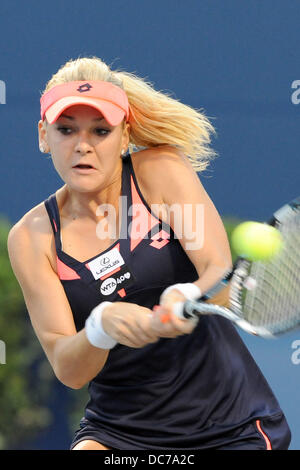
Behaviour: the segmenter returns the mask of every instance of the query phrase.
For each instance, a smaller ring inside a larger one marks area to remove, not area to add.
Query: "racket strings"
[[[283,247],[279,254],[270,261],[265,263],[261,262],[253,263],[251,266],[249,276],[256,280],[256,287],[248,290],[242,289],[246,292],[243,299],[243,317],[252,324],[266,327],[271,333],[275,334],[293,328],[299,323],[300,309],[300,213],[296,211],[289,212],[287,219],[279,226],[283,239]]]

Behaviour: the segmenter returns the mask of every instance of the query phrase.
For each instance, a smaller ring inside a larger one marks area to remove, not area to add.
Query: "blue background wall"
[[[61,1],[55,0],[51,2],[0,0],[0,79],[6,83],[6,104],[0,105],[0,211],[14,223],[28,210],[57,189],[61,183],[48,160],[38,151],[37,132],[40,93],[51,75],[70,58],[96,55],[117,67],[136,72],[152,81],[158,89],[172,91],[177,98],[195,107],[202,107],[212,119],[218,134],[213,144],[220,156],[201,179],[222,215],[232,215],[248,219],[264,220],[282,203],[299,195],[299,120],[300,106],[292,102],[292,82],[300,78],[299,37],[300,5],[298,0],[188,0],[184,2],[177,0],[110,0]],[[298,394],[300,367],[291,363],[292,340],[300,338],[300,333],[294,333],[271,343],[245,336],[245,340],[276,393],[289,420],[293,432],[292,449],[300,449],[300,411]],[[43,448],[58,448],[65,445],[65,436],[52,431],[52,436],[39,445]]]

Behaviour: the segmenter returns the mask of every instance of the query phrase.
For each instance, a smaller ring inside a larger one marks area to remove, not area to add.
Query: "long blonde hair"
[[[210,136],[214,133],[214,128],[208,119],[201,110],[197,110],[170,96],[170,94],[155,90],[150,82],[132,73],[119,70],[114,71],[98,57],[84,58],[67,61],[49,80],[43,93],[57,85],[71,81],[90,80],[108,81],[122,88],[127,94],[130,105],[130,140],[131,148],[149,148],[164,145],[170,145],[181,149],[190,160],[196,171],[202,171],[207,168],[210,160],[216,155],[210,146],[211,140]]]

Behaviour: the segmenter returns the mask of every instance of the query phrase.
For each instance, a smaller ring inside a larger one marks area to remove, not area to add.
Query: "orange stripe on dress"
[[[116,292],[118,293],[121,298],[122,296],[122,298],[126,296],[126,292],[124,288],[123,288],[118,291]]]
[[[112,275],[116,273],[122,269],[119,267],[117,268],[116,269],[112,271],[100,278],[101,282],[102,281],[108,278]]]
[[[80,277],[75,271],[65,264],[57,257],[56,256],[57,268],[58,275],[60,280],[71,280],[80,279]]]
[[[266,444],[266,450],[272,450],[272,446],[270,441],[268,437],[264,431],[262,430],[260,420],[256,420],[256,425],[259,432],[260,432],[264,439]]]
[[[132,211],[132,219],[130,237],[130,248],[132,252],[145,237],[152,228],[159,223],[158,219],[152,216],[148,210],[143,203],[139,195],[137,190],[132,175],[131,178],[131,182],[132,204],[133,202]]]

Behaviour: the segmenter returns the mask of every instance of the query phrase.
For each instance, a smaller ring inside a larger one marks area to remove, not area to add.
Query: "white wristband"
[[[88,341],[94,346],[103,349],[111,349],[118,343],[112,337],[105,333],[102,326],[102,312],[105,307],[113,303],[111,302],[103,302],[95,307],[90,314],[86,321],[85,326],[85,330]]]
[[[189,300],[194,300],[200,298],[202,294],[201,295],[201,290],[199,287],[192,283],[179,283],[170,286],[164,290],[162,294],[161,293],[160,301],[164,301],[163,300],[166,294],[170,292],[171,290],[175,289],[182,293],[188,301]]]

